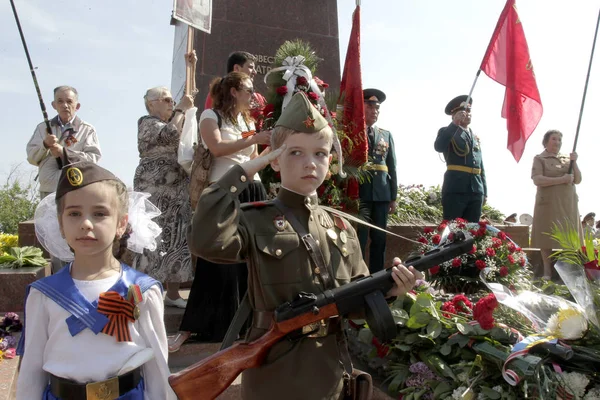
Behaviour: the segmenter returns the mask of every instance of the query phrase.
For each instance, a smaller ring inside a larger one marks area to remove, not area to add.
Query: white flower
[[[503,387],[500,385],[498,385],[492,388],[492,390],[499,392],[497,393],[502,393],[503,391]]]
[[[429,195],[430,202],[431,200],[432,202],[437,200],[437,194],[435,192],[431,192]]]
[[[458,381],[463,383],[467,383],[468,377],[468,373],[466,372],[462,372],[457,375],[457,379]]]
[[[573,308],[565,308],[567,309],[562,309],[552,315],[548,321],[545,331],[546,335],[554,336],[563,339],[573,340],[581,338],[587,330],[588,324],[586,318],[582,312]]]
[[[332,174],[338,174],[339,172],[339,164],[333,164],[330,166],[330,170]]]
[[[462,400],[463,396],[463,394],[468,388],[465,386],[461,386],[459,387],[453,391],[452,396],[452,400]]]
[[[600,386],[595,386],[595,387],[588,391],[588,393],[584,396],[583,400],[600,400]]]
[[[560,374],[564,381],[564,385],[566,390],[578,398],[582,398],[585,393],[585,389],[589,383],[589,378],[582,374],[575,372],[567,372]]]

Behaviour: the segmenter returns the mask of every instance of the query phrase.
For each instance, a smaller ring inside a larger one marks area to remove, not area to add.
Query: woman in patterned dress
[[[135,256],[133,267],[164,283],[166,287],[165,305],[186,308],[186,302],[179,294],[180,282],[192,281],[193,277],[193,270],[186,238],[186,231],[192,214],[188,195],[189,177],[183,168],[178,164],[177,155],[185,111],[194,106],[192,96],[185,96],[174,108],[174,101],[167,87],[156,87],[148,90],[144,97],[145,105],[149,115],[141,117],[138,122],[138,148],[140,159],[134,178],[134,189],[137,191],[151,193],[150,199],[163,213],[155,220],[162,228],[161,236],[156,250],[152,252],[145,250],[143,254]]]

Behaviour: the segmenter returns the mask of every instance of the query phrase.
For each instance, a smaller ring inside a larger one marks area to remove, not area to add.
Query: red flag
[[[337,103],[343,105],[343,115],[341,119],[343,126],[343,130],[348,137],[342,140],[342,146],[344,150],[345,163],[348,165],[358,166],[367,162],[368,149],[368,145],[365,126],[364,105],[364,100],[363,96],[360,57],[360,6],[357,6],[353,14],[353,19],[352,26],[340,88],[340,96]]]
[[[518,163],[523,153],[526,142],[535,129],[543,113],[543,109],[523,28],[517,12],[515,0],[508,0],[498,22],[495,30],[480,67],[489,77],[506,87],[504,103],[501,116],[507,119],[508,138],[507,147]]]

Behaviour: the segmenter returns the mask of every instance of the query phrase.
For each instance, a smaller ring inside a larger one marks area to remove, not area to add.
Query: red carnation
[[[509,243],[507,246],[508,249],[510,253],[514,253],[516,251],[516,247],[514,243]]]
[[[447,318],[449,318],[452,316],[449,314],[457,314],[457,311],[452,301],[447,301],[442,305],[441,309],[443,312],[443,316]]]
[[[476,245],[473,245],[471,251],[470,249],[469,254],[475,254],[477,250],[477,249]]]
[[[390,350],[389,346],[385,345],[384,345],[375,337],[373,337],[372,342],[372,343],[375,347],[377,352],[377,356],[380,358],[383,358],[388,355],[388,354]]]
[[[438,244],[439,244],[441,240],[441,236],[439,234],[435,234],[437,235],[432,236],[432,242],[437,245]]]
[[[526,262],[525,258],[521,257],[519,261],[519,265],[522,267],[524,267],[526,263]]]
[[[507,236],[505,232],[500,231],[499,233],[498,231],[497,237],[501,239],[502,240],[506,240],[507,238]]]
[[[315,103],[318,99],[318,95],[314,92],[310,92],[309,91],[308,96],[311,101],[315,101]]]
[[[424,244],[428,244],[428,243],[427,239],[423,237],[420,237],[416,240],[419,242]]]
[[[499,271],[500,276],[502,277],[506,277],[508,275],[509,271],[507,267],[506,266],[502,266]]]
[[[452,266],[456,268],[456,267],[460,267],[462,265],[462,261],[461,259],[457,257],[452,260]]]
[[[517,246],[516,249],[517,252],[521,252],[522,250],[522,248]]]
[[[272,118],[275,110],[275,106],[274,105],[269,103],[269,104],[266,105],[263,110],[263,114],[265,118]]]
[[[430,227],[425,227],[423,231],[424,234],[429,234],[434,232],[434,229]]]
[[[488,330],[493,328],[494,324],[493,311],[498,306],[498,302],[493,293],[479,300],[473,309],[473,316],[475,320],[479,322],[480,326],[484,329]]]
[[[500,248],[502,245],[502,241],[500,239],[496,238],[492,238],[492,244],[493,248]]]
[[[507,257],[508,261],[512,264],[515,264],[516,262],[513,256],[509,254]]]
[[[296,79],[296,85],[305,86],[309,85],[308,84],[308,82],[306,78],[302,76],[301,76]]]
[[[482,270],[486,268],[486,264],[485,261],[481,260],[476,260],[475,265],[479,270]]]
[[[438,232],[442,232],[447,227],[447,223],[443,223],[445,222],[441,223],[438,227]]]
[[[477,231],[473,229],[472,228],[469,232],[472,236],[476,236],[477,235]]]
[[[468,222],[464,219],[459,217],[455,219],[455,222],[459,224],[464,224]]]
[[[482,227],[478,229],[475,235],[477,237],[483,237],[485,236],[487,231],[485,227]]]
[[[448,239],[449,241],[453,241],[455,236],[455,235],[453,232],[448,235]]]
[[[472,304],[465,295],[459,294],[454,297],[452,301],[453,304],[456,309],[461,312],[470,314],[473,306]]]
[[[431,268],[430,267],[430,271],[432,275],[434,275],[438,273],[440,269],[440,267],[439,266],[435,266]]]
[[[478,223],[480,227],[485,228],[487,226],[487,222],[485,221],[479,221],[479,223]]]
[[[288,92],[288,90],[287,86],[281,86],[276,89],[277,94],[281,96],[285,96]]]
[[[495,250],[492,248],[487,248],[486,251],[486,255],[489,257],[494,257],[496,254]]]

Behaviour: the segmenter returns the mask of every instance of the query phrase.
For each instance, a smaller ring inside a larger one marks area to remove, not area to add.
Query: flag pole
[[[40,104],[41,109],[46,127],[47,134],[50,135],[52,131],[51,130],[50,124],[40,88],[37,79],[33,65],[29,54],[27,45],[24,36],[13,0],[10,0],[11,5],[20,36],[24,49],[30,70],[33,81],[37,94]],[[62,168],[62,161],[60,157],[56,157],[55,159],[58,165],[59,169]]]
[[[481,69],[478,69],[474,80],[471,88],[469,92],[468,96],[466,100],[466,103],[469,104],[469,102],[471,99],[474,88],[481,72]]]
[[[600,9],[599,12],[596,26],[592,48],[590,57],[586,79],[584,89],[580,110],[579,115],[575,138],[572,152],[575,152],[576,150],[579,134],[581,123],[584,106],[586,97],[589,80],[592,64],[596,42],[599,27],[600,23]],[[574,161],[571,160],[569,168],[569,174],[572,173]]]
[[[195,67],[187,65],[187,60],[186,62],[186,79],[184,93],[186,95],[195,95],[196,88],[195,85]],[[190,25],[188,25],[187,42],[187,54],[191,53],[194,49],[194,28]]]

